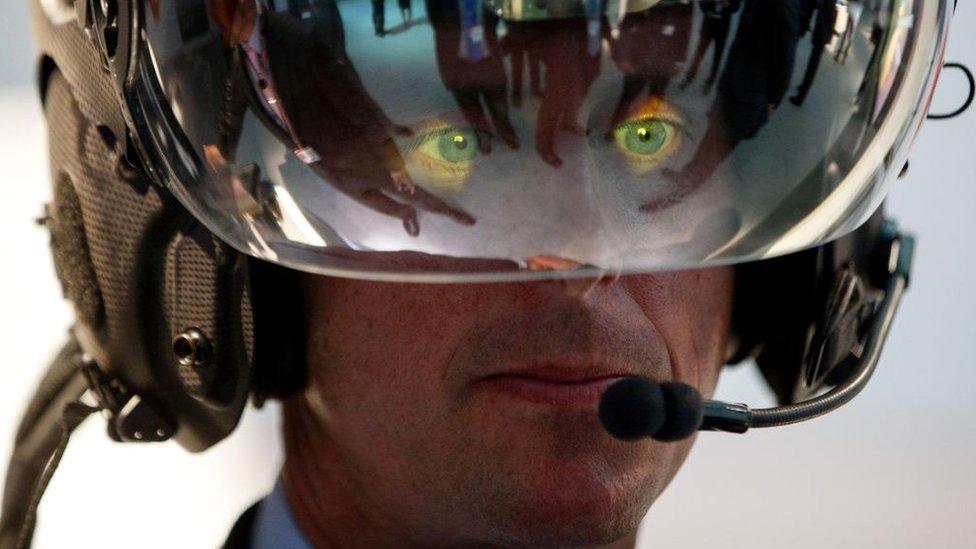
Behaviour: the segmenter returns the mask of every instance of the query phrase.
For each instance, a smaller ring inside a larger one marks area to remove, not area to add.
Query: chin
[[[608,479],[592,468],[563,466],[537,472],[535,477],[528,475],[522,477],[523,487],[509,507],[508,530],[519,543],[535,547],[580,547],[609,544],[635,533],[648,509],[658,493],[653,480],[648,478],[638,483],[632,475],[621,479]]]
[[[602,507],[594,505],[590,502],[551,501],[545,502],[540,506],[524,509],[524,513],[517,517],[507,530],[513,534],[512,539],[519,545],[535,547],[590,547],[610,544],[635,533],[648,507],[638,506],[621,506]]]
[[[498,545],[525,547],[584,547],[610,544],[635,533],[647,511],[678,470],[690,444],[667,444],[651,441],[624,443],[613,439],[603,431],[594,413],[576,415],[550,414],[532,417],[530,424],[523,426],[521,417],[511,418],[506,431],[488,430],[491,444],[479,453],[477,477],[467,479],[483,499],[475,504],[492,531],[500,535]]]

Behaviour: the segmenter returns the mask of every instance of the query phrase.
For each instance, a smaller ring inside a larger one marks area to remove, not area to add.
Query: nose
[[[592,291],[600,286],[611,286],[619,280],[620,276],[619,271],[615,271],[596,276],[590,277],[561,279],[560,282],[565,293],[569,296],[579,300],[586,300]]]

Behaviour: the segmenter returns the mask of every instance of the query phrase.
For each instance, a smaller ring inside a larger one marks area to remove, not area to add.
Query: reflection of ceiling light
[[[74,20],[77,18],[76,12],[73,3],[69,0],[39,0],[42,10],[54,26],[59,26]]]
[[[285,187],[274,185],[275,198],[282,213],[282,219],[280,227],[285,236],[294,241],[313,246],[326,247],[326,243],[304,215],[294,199]]]

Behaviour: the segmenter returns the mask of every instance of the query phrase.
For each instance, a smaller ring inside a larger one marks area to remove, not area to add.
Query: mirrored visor
[[[175,193],[192,212],[228,243],[252,255],[310,272],[390,280],[493,280],[702,267],[756,260],[822,244],[859,226],[880,203],[923,114],[947,19],[947,1],[856,0],[155,0],[144,3],[145,55],[160,102],[141,111]]]

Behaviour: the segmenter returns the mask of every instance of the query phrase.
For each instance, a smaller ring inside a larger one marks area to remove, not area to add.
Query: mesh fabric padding
[[[125,121],[116,94],[111,76],[104,67],[97,51],[76,22],[71,21],[55,28],[48,25],[40,25],[36,22],[48,20],[40,6],[41,2],[31,1],[30,6],[32,18],[35,22],[34,28],[36,42],[41,46],[40,50],[55,60],[56,73],[69,83],[74,92],[77,109],[89,120],[95,120],[111,129],[117,137],[124,135]],[[45,98],[45,88],[49,83],[42,82],[42,98]],[[62,62],[66,59],[71,59],[70,63]]]
[[[170,244],[166,259],[166,308],[171,334],[178,334],[189,328],[197,328],[205,334],[214,334],[217,299],[216,291],[217,275],[214,264],[210,257],[193,239],[180,235]],[[195,395],[205,394],[208,386],[212,383],[215,372],[213,368],[197,368],[191,365],[178,364],[179,376],[184,385]],[[212,342],[214,355],[219,356],[221,350],[215,346],[220,344],[219,339]]]
[[[92,264],[104,302],[108,334],[113,338],[112,347],[119,348],[114,340],[130,332],[122,313],[127,286],[134,275],[133,271],[136,264],[137,232],[132,228],[146,226],[150,216],[160,208],[159,198],[152,193],[139,196],[132,187],[119,182],[116,172],[118,153],[107,148],[96,126],[79,114],[79,109],[71,89],[57,72],[49,85],[45,108],[49,123],[49,137],[52,172],[68,176],[74,183],[81,207]],[[72,144],[70,137],[76,138]]]

